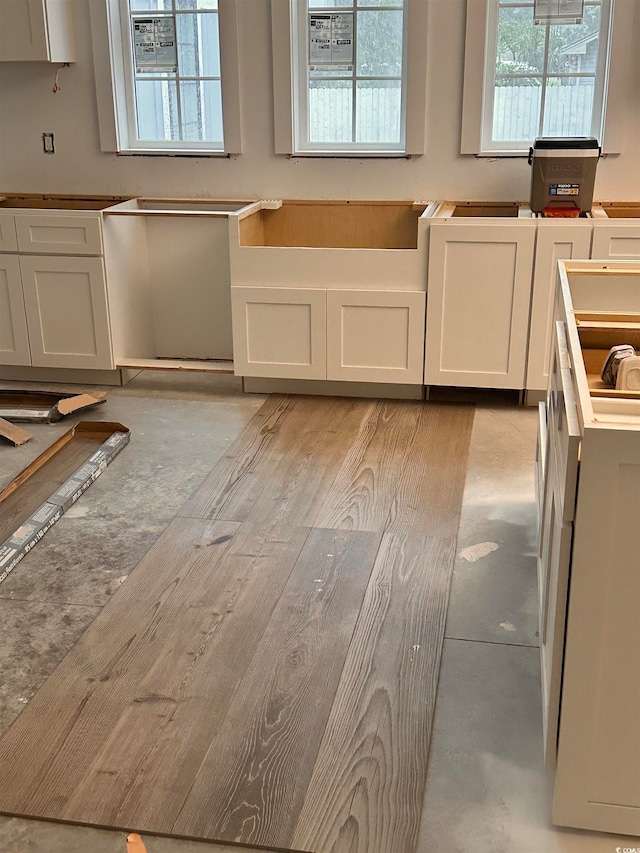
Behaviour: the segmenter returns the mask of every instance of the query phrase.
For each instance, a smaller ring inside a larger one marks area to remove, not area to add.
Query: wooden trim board
[[[415,853],[425,783],[430,732],[473,412],[469,405],[273,396],[269,400],[5,734],[0,741],[0,813],[277,849],[330,853],[337,840],[360,839],[358,849],[372,853]]]

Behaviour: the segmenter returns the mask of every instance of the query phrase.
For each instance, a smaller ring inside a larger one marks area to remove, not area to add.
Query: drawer
[[[17,252],[17,240],[15,224],[15,219],[14,214],[0,213],[0,252]]]
[[[81,213],[69,215],[61,214],[42,214],[30,213],[15,215],[18,247],[20,252],[31,253],[74,255],[101,255],[103,251],[101,221],[100,215]]]
[[[563,322],[556,322],[554,348],[552,355],[547,411],[549,438],[549,453],[553,453],[553,463],[548,460],[547,465],[553,464],[554,468],[558,498],[562,511],[562,522],[568,522],[574,520],[578,476],[581,435],[572,373],[568,356],[565,326]]]

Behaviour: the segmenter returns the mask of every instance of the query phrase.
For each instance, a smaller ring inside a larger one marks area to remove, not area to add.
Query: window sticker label
[[[353,43],[354,17],[353,12],[336,14],[328,13],[309,13],[309,64],[310,70],[351,70],[353,62]]]
[[[135,65],[137,73],[152,72],[158,73],[177,72],[176,18],[170,14],[155,18],[133,18],[132,22]]]
[[[562,196],[575,196],[579,195],[580,189],[580,184],[571,184],[566,183],[562,184],[549,184],[549,195]]]

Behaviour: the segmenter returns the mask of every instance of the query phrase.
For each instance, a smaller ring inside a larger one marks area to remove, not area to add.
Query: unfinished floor
[[[437,702],[419,849],[420,853],[557,853],[605,853],[630,844],[630,838],[551,828],[549,822],[551,786],[543,769],[537,639],[537,611],[533,482],[536,412],[503,400],[477,404]],[[264,396],[243,396],[234,377],[176,377],[169,374],[141,374],[126,387],[108,390],[108,402],[86,418],[119,420],[132,429],[136,443],[91,488],[0,586],[0,621],[4,638],[0,651],[0,728],[3,732],[170,521],[264,401]],[[9,853],[125,853],[125,833],[0,817],[0,850]],[[70,425],[30,426],[35,439],[20,448],[0,446],[0,487]],[[231,853],[242,848],[144,836],[148,853]]]

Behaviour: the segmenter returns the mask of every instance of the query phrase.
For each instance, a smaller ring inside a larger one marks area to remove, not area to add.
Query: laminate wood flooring
[[[426,775],[429,741],[473,413],[470,405],[294,397],[272,396],[0,741],[0,813],[144,832],[317,853],[415,853]]]

